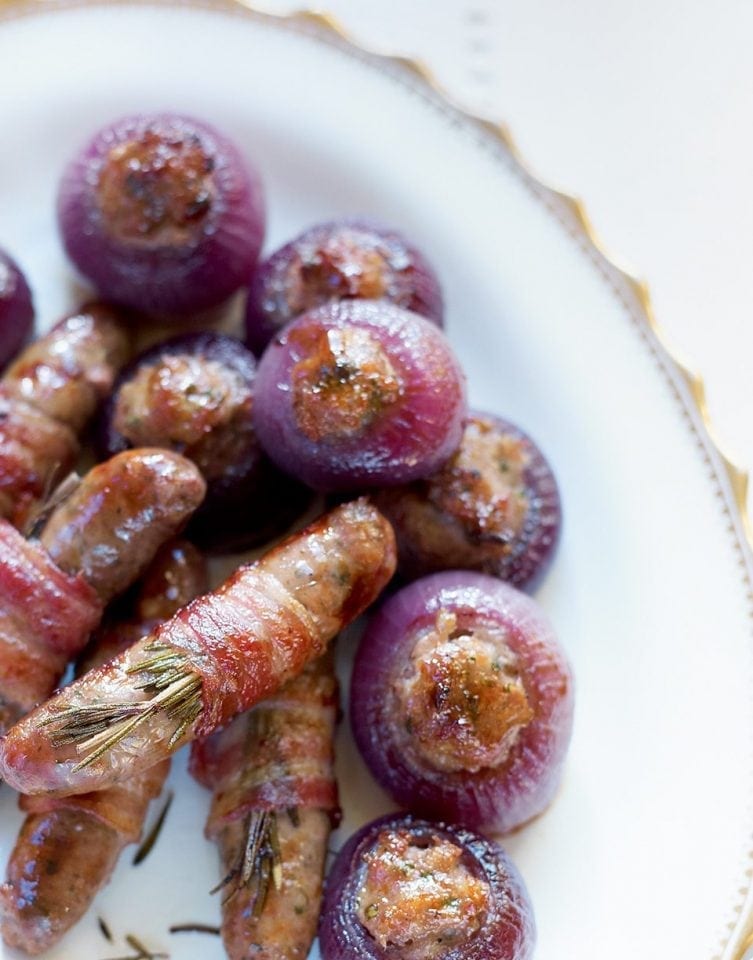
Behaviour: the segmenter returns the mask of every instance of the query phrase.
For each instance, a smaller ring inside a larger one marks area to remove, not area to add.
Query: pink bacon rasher
[[[38,540],[26,540],[5,520],[0,519],[0,723],[3,730],[52,694],[70,659],[79,653],[99,621],[105,606],[142,574],[163,542],[177,534],[203,499],[206,486],[196,467],[179,454],[144,448],[120,454],[93,468],[51,514]]]
[[[0,772],[12,786],[24,793],[61,795],[99,790],[123,780],[165,758],[182,745],[224,727],[234,717],[275,692],[324,651],[329,641],[377,597],[395,569],[395,541],[389,522],[367,501],[362,499],[342,505],[268,552],[258,562],[241,567],[217,590],[195,600],[158,629],[109,664],[88,674],[33,711],[11,730],[0,745]]]
[[[236,719],[225,730],[193,745],[190,769],[197,780],[214,791],[206,836],[218,844],[225,878],[218,889],[222,892],[222,935],[229,960],[243,960],[252,953],[257,960],[280,958],[305,958],[315,937],[328,839],[333,825],[339,820],[337,787],[334,775],[334,735],[338,709],[337,683],[334,673],[334,659],[330,650],[269,698]]]
[[[0,889],[0,909],[2,913],[2,935],[6,944],[34,955],[50,948],[82,917],[97,893],[108,880],[123,847],[139,840],[150,801],[160,793],[171,764],[167,759],[122,784],[101,792],[61,798],[20,796],[19,806],[27,814],[9,860],[5,882]],[[197,550],[188,542],[174,541],[162,547],[143,580],[133,604],[132,617],[103,627],[95,637],[89,654],[81,661],[79,673],[107,662],[206,589],[206,564]]]

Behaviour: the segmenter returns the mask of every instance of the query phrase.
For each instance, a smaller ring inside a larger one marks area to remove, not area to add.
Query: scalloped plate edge
[[[303,9],[285,14],[275,13],[246,0],[0,0],[0,22],[36,12],[61,12],[72,7],[103,6],[168,6],[233,11],[316,34],[319,38],[394,71],[403,71],[413,88],[422,87],[425,94],[491,139],[513,166],[533,196],[550,210],[599,271],[644,339],[681,408],[699,448],[727,518],[727,529],[732,539],[748,605],[748,615],[753,631],[753,529],[748,510],[749,473],[724,452],[709,414],[703,377],[691,368],[668,341],[656,317],[648,284],[624,261],[609,250],[594,227],[582,199],[542,179],[521,152],[507,125],[476,113],[450,95],[427,65],[416,58],[375,49],[354,38],[335,17],[322,11]],[[738,900],[730,909],[730,916],[716,952],[709,960],[742,960],[753,947],[753,835],[742,866]]]

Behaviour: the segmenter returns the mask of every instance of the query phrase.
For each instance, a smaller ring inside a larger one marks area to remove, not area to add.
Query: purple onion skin
[[[545,615],[529,596],[494,578],[472,572],[448,571],[417,580],[391,597],[370,621],[359,647],[352,676],[350,711],[354,739],[372,774],[397,803],[419,815],[456,821],[474,829],[503,834],[513,831],[542,812],[549,805],[557,789],[571,735],[573,715],[573,680],[569,664]],[[517,658],[522,683],[533,712],[533,719],[523,727],[505,759],[499,765],[483,767],[476,772],[439,770],[415,749],[398,713],[393,684],[409,662],[416,634],[434,623],[440,610],[455,613],[461,626],[491,624],[505,630],[507,645]]]
[[[399,572],[405,582],[446,569],[466,569],[486,573],[530,592],[538,586],[551,565],[560,537],[562,518],[561,502],[555,475],[540,449],[524,431],[498,416],[471,411],[468,418],[459,451],[433,475],[408,485],[383,490],[373,498],[392,524],[397,537]],[[511,445],[512,457],[505,455],[505,445]],[[478,447],[479,437],[492,446]],[[516,478],[517,462],[524,464]]]
[[[0,248],[0,369],[9,362],[25,343],[31,334],[34,318],[34,311],[31,292],[23,274],[18,265]]]
[[[220,365],[238,375],[247,392],[232,423],[227,443],[216,443],[217,454],[207,463],[203,462],[200,451],[158,434],[151,436],[151,445],[164,446],[194,459],[207,479],[207,496],[189,524],[187,534],[205,551],[216,553],[236,552],[264,543],[282,532],[307,508],[312,496],[310,491],[277,469],[264,454],[257,440],[253,426],[253,390],[256,373],[255,357],[235,338],[219,334],[204,332],[177,336],[143,352],[123,370],[110,397],[101,412],[96,431],[95,442],[100,459],[105,459],[134,445],[116,428],[115,415],[121,391],[145,367],[159,367],[165,357],[193,357]]]
[[[431,473],[450,457],[459,444],[466,412],[465,377],[442,331],[426,319],[383,302],[350,300],[333,303],[306,313],[287,326],[268,346],[258,368],[255,419],[258,435],[269,456],[284,470],[315,489],[328,492],[378,487],[406,482]],[[371,361],[381,365],[374,381],[368,380]],[[352,344],[339,353],[333,343]],[[368,359],[361,360],[365,342]],[[353,338],[366,338],[353,347]]]
[[[364,856],[376,842],[380,832],[386,829],[408,829],[420,842],[422,837],[438,836],[462,847],[477,876],[488,881],[491,893],[491,905],[484,923],[469,940],[441,954],[441,960],[530,960],[535,942],[535,926],[532,906],[523,881],[516,867],[498,844],[455,825],[422,821],[409,815],[391,814],[367,824],[351,837],[340,851],[327,877],[319,929],[319,944],[323,960],[400,960],[401,950],[395,946],[381,947],[361,923],[357,915],[358,893],[364,874]]]
[[[110,301],[150,314],[184,316],[217,306],[247,282],[261,249],[265,224],[264,196],[260,179],[231,141],[203,121],[168,113],[125,117],[99,130],[65,169],[58,193],[58,222],[66,252],[80,272]],[[118,168],[110,153],[136,141],[156,151],[185,148],[196,165],[189,170],[188,162],[172,157],[169,163],[154,162],[154,156],[141,153],[141,166]],[[175,162],[176,176],[164,172]]]
[[[349,218],[314,225],[258,265],[252,279],[246,311],[247,344],[259,356],[274,335],[295,317],[319,305],[342,299],[385,299],[403,308],[422,315],[442,326],[444,309],[441,289],[436,273],[419,250],[395,230],[367,219]]]

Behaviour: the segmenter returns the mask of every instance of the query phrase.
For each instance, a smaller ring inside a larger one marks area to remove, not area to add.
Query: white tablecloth
[[[388,51],[417,55],[431,66],[450,91],[470,106],[509,124],[526,158],[543,177],[584,198],[592,219],[606,244],[650,283],[659,320],[676,351],[705,376],[711,416],[726,452],[753,470],[753,3],[737,0],[712,5],[696,0],[458,0],[326,0],[323,9],[337,16],[357,39]],[[276,12],[301,8],[302,2],[267,0],[265,7]]]

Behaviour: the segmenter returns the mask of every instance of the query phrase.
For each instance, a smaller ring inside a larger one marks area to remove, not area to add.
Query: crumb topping
[[[525,441],[510,434],[500,434],[497,425],[474,416],[467,424],[458,453],[429,481],[428,498],[441,510],[455,517],[474,538],[512,541],[522,533],[529,508],[525,482],[525,473],[529,460]]]
[[[289,314],[293,316],[334,299],[377,299],[386,295],[388,288],[388,275],[390,268],[382,252],[366,234],[349,231],[340,231],[320,244],[309,244],[302,246],[299,256],[293,259],[287,271],[286,295]]]
[[[402,394],[401,383],[386,352],[372,333],[360,327],[340,329],[315,328],[294,332],[296,346],[301,348],[302,358],[291,369],[294,414],[298,426],[305,435],[315,442],[329,442],[361,435],[387,409],[397,402]]]
[[[488,882],[474,874],[466,863],[460,846],[438,836],[417,839],[407,830],[384,830],[364,857],[366,868],[358,896],[357,914],[361,923],[382,948],[399,946],[403,960],[435,960],[472,937],[483,924],[488,908],[490,893]]]
[[[190,242],[209,213],[215,192],[212,176],[214,168],[214,159],[206,154],[197,136],[176,134],[168,137],[148,128],[141,137],[118,145],[110,151],[102,168],[97,187],[98,203],[110,233],[121,240],[149,245],[179,246]]]
[[[482,627],[466,630],[458,628],[456,614],[441,609],[433,626],[420,637],[413,650],[407,674],[398,679],[395,690],[400,721],[413,747],[424,761],[436,769],[448,772],[463,771],[474,772],[503,763],[523,727],[530,722],[534,715],[521,678],[517,659],[501,637]]]

